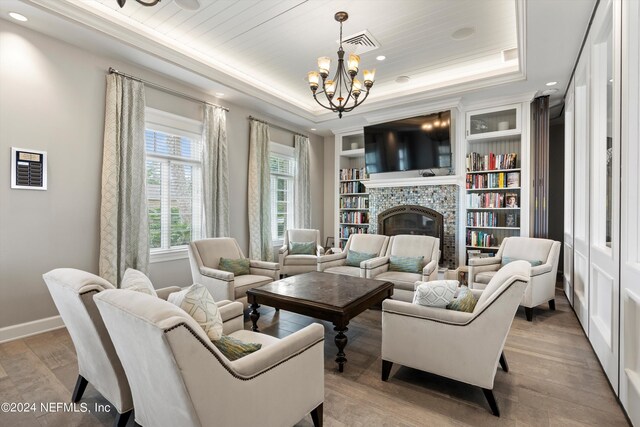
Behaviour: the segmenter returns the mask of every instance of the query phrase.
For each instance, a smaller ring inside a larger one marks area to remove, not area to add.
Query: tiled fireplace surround
[[[378,214],[390,208],[402,205],[420,205],[438,211],[443,215],[444,233],[443,252],[441,256],[441,265],[452,269],[457,267],[456,247],[457,233],[458,185],[430,185],[425,186],[379,187],[368,189],[370,200],[370,233],[377,233]]]

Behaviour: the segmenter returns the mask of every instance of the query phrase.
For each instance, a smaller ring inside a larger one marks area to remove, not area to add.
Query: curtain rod
[[[309,138],[309,136],[292,130],[272,123],[266,121],[261,119],[259,119],[250,115],[247,119],[257,121],[268,125],[275,128],[289,132],[293,133],[294,135],[298,135],[307,138]]]
[[[109,74],[116,74],[144,83],[144,84],[155,88],[170,94],[174,95],[196,102],[211,105],[222,109],[228,112],[229,108],[193,97],[184,93],[177,91],[155,83],[121,72],[116,69],[112,67],[109,67]]]

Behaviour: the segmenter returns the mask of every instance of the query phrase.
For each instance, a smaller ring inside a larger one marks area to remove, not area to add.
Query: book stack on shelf
[[[517,153],[497,154],[491,153],[483,155],[475,152],[472,152],[466,155],[466,171],[483,171],[498,170],[515,169],[517,161]]]
[[[363,234],[368,233],[369,219],[369,199],[366,187],[362,182],[368,179],[365,168],[346,168],[339,170],[339,176],[340,180],[339,187],[340,198],[339,207],[339,245],[342,249],[351,234]]]
[[[482,228],[519,228],[519,214],[515,212],[511,212],[505,213],[506,212],[483,211],[480,212],[476,211],[467,212],[467,227]]]
[[[467,230],[467,246],[470,247],[489,248],[496,247],[497,243],[494,235],[486,232],[474,230]]]

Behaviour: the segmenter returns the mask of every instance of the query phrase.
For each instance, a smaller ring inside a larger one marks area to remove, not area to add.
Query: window
[[[159,254],[178,251],[184,256],[186,247],[190,241],[200,238],[202,227],[201,177],[202,161],[202,147],[200,135],[195,132],[201,124],[188,119],[155,110],[147,109],[147,120],[145,134],[147,185],[147,193],[150,236],[149,240],[152,259]]]
[[[287,229],[294,228],[293,204],[295,161],[293,155],[293,148],[274,143],[270,143],[270,149],[271,199],[271,216],[272,238],[274,244],[281,244],[284,240],[284,235]]]

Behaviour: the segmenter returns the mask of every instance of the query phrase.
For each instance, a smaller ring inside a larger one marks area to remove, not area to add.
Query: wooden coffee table
[[[338,349],[336,360],[340,372],[343,372],[344,365],[347,361],[344,351],[348,340],[346,334],[348,321],[372,306],[379,303],[393,295],[393,284],[389,282],[321,272],[312,272],[286,278],[263,286],[247,290],[248,301],[252,309],[250,315],[253,325],[252,330],[258,332],[257,322],[260,316],[258,309],[261,304],[332,322],[337,333],[335,337],[335,343]]]

